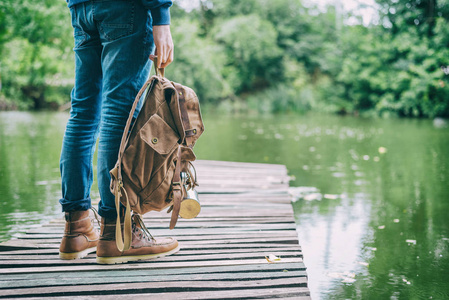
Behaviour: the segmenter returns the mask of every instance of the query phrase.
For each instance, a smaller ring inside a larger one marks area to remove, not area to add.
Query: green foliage
[[[67,82],[69,78],[73,77],[73,68],[71,48],[73,42],[70,25],[67,21],[69,14],[65,2],[61,1],[14,1],[3,1],[0,13],[2,17],[0,24],[0,52],[2,59],[0,63],[0,68],[2,83],[1,93],[8,99],[20,108],[30,108],[39,109],[49,107],[51,101],[61,104],[68,100],[68,94],[64,97],[46,97],[46,95],[53,93],[52,90],[58,90],[63,81]]]
[[[328,7],[325,11],[303,6],[301,0],[200,0],[198,8],[188,11],[175,4],[172,9],[172,33],[175,45],[175,62],[166,70],[169,77],[194,88],[204,105],[224,111],[285,112],[301,112],[313,110],[337,113],[392,115],[411,117],[449,117],[449,0],[376,0],[379,8],[380,24],[367,26],[342,24],[336,16],[334,7]],[[3,0],[0,10],[0,69],[1,79],[0,102],[8,101],[18,108],[43,108],[56,106],[68,101],[73,75],[72,32],[69,13],[64,1],[21,1]]]
[[[418,34],[429,37],[435,34],[434,30],[438,18],[444,18],[445,20],[449,20],[449,1],[447,0],[375,0],[380,6],[380,12],[386,19],[388,27],[391,27],[391,33],[396,34],[406,31],[411,27],[415,27],[418,28]]]
[[[184,84],[194,89],[202,100],[208,102],[215,102],[220,99],[230,97],[233,93],[227,81],[223,80],[223,67],[226,58],[223,53],[223,49],[209,40],[199,37],[199,28],[198,24],[186,18],[173,19],[172,34],[176,46],[174,54],[175,58],[173,64],[167,68],[167,75],[173,80]]]
[[[276,80],[276,75],[281,72],[278,62],[280,61],[282,53],[276,43],[277,37],[277,33],[274,27],[270,22],[263,20],[258,15],[250,15],[246,16],[240,16],[232,18],[218,25],[217,32],[213,35],[217,41],[224,46],[227,59],[225,74],[225,78],[229,78],[231,85],[237,93],[263,87],[269,86],[269,81]]]
[[[433,46],[434,42],[428,38],[418,36],[416,28],[411,28],[409,32],[405,32],[394,35],[376,32],[370,32],[362,36],[352,50],[342,61],[341,70],[335,78],[336,83],[345,87],[339,97],[351,102],[353,111],[365,111],[375,109],[380,115],[393,112],[399,116],[418,117],[449,116],[449,92],[448,85],[449,81],[440,66],[447,66],[447,50],[437,51]],[[348,35],[353,36],[350,30]]]

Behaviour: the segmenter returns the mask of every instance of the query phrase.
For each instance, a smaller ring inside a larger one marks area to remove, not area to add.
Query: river
[[[313,299],[449,299],[449,127],[444,120],[373,119],[311,114],[299,115],[239,116],[224,116],[216,113],[204,114],[206,130],[194,150],[200,159],[276,163],[286,165],[292,178],[291,187],[311,187],[311,193],[295,198],[294,207],[299,239],[303,249]],[[68,114],[51,112],[0,112],[0,241],[6,240],[30,227],[61,215],[57,200],[60,196],[59,157],[62,137]],[[92,198],[99,197],[94,183]]]

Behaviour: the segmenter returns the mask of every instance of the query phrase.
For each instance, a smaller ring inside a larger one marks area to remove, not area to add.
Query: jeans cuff
[[[62,206],[62,211],[64,212],[77,211],[83,211],[87,210],[91,208],[91,198],[90,197],[83,199],[74,201],[70,201],[63,198],[59,200],[59,202]]]
[[[101,217],[106,218],[115,219],[117,216],[116,208],[114,207],[112,208],[104,206],[100,201],[98,212],[98,213]]]

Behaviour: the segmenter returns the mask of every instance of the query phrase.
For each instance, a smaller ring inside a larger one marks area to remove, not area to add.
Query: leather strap
[[[128,196],[125,189],[123,188],[123,184],[121,180],[119,180],[116,185],[115,189],[115,203],[117,215],[116,224],[116,245],[119,251],[123,252],[130,249],[132,238],[131,210]],[[123,190],[125,194],[126,202],[126,206],[124,222],[124,227],[123,238],[122,235],[121,229],[120,210],[120,206],[121,190]]]
[[[179,104],[181,115],[182,122],[185,130],[186,140],[187,145],[190,145],[192,142],[192,138],[190,138],[196,134],[196,130],[192,128],[190,122],[186,106],[186,101],[185,96],[180,86],[179,85],[175,85],[176,90],[178,94]]]
[[[173,178],[172,186],[173,190],[173,208],[170,223],[170,229],[174,229],[178,219],[181,204],[182,196],[181,170],[181,146],[178,146],[177,154],[177,158],[174,177]]]
[[[156,56],[154,56],[153,64],[154,66],[156,76],[166,77],[164,76],[165,74],[165,68],[157,68],[158,61],[158,57]]]
[[[185,134],[187,138],[188,137],[195,136],[196,134],[196,129],[187,129],[189,130],[185,130]]]

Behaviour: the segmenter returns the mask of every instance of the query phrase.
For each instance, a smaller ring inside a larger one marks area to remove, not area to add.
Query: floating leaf
[[[385,229],[385,225],[380,225],[382,226],[378,226],[378,229]]]
[[[407,243],[416,245],[416,240],[408,239],[406,241]]]
[[[339,272],[327,273],[327,276],[337,279],[344,279],[341,281],[347,283],[351,283],[355,282],[355,273],[349,272],[350,271],[346,271],[342,273]]]
[[[322,200],[322,194],[320,193],[312,193],[304,196],[304,200],[309,201],[318,200],[318,201]]]
[[[380,154],[385,154],[387,151],[388,150],[384,147],[380,147],[379,146],[378,151]]]

